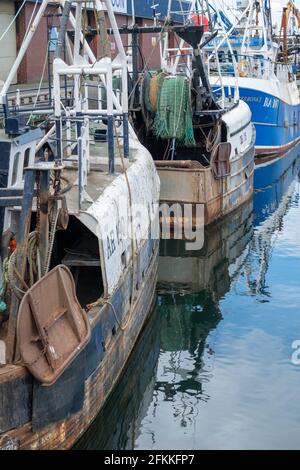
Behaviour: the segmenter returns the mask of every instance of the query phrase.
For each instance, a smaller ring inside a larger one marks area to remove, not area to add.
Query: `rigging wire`
[[[34,16],[39,0],[36,0],[36,2],[33,9],[30,19],[28,24],[27,29],[25,33],[23,41],[25,41],[32,26],[34,21]]]

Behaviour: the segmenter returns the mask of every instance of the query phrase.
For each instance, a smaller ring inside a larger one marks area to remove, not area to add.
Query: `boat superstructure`
[[[102,47],[99,58],[94,55],[85,38],[82,22],[86,1],[57,1],[61,8],[60,29],[53,68],[53,100],[46,109],[36,108],[29,112],[21,106],[9,107],[7,96],[11,80],[26,51],[49,2],[42,0],[11,72],[0,93],[1,102],[5,116],[5,125],[2,131],[0,167],[7,175],[7,184],[0,191],[1,206],[4,210],[4,225],[1,242],[0,388],[0,449],[63,449],[71,447],[94,419],[117,381],[151,309],[154,299],[158,254],[158,241],[151,230],[157,222],[159,195],[159,179],[150,153],[142,146],[128,122],[127,60],[110,1],[93,1],[101,44],[105,44],[107,29],[105,22],[104,9],[108,15],[118,50],[116,58],[112,59],[108,48]],[[113,87],[113,73],[118,74],[120,84],[118,94]],[[94,100],[94,90],[105,89],[105,97]],[[33,126],[31,112],[35,117]]]
[[[174,24],[167,22],[163,27],[149,28],[133,27],[132,35],[160,32],[161,59],[161,72],[152,74],[147,69],[133,75],[139,77],[135,92],[135,104],[130,110],[131,118],[142,142],[150,151],[155,161],[161,181],[161,201],[169,206],[175,203],[193,205],[193,223],[195,223],[197,207],[203,206],[205,225],[231,211],[251,197],[253,188],[254,148],[255,134],[251,121],[251,113],[247,104],[239,99],[239,93],[237,82],[226,87],[223,82],[222,73],[218,74],[218,93],[213,93],[209,80],[207,65],[204,51],[207,44],[214,41],[217,32],[211,30],[212,22],[206,15],[209,10],[207,2],[201,2],[202,10],[199,10],[198,2],[190,2],[187,12],[183,12],[182,24]],[[216,64],[220,71],[218,54],[215,53]],[[168,17],[172,18],[172,1],[170,7]]]
[[[237,18],[229,30],[221,27],[216,41],[222,72],[223,82],[228,85],[233,84],[235,77],[233,64],[229,57],[227,44],[229,40],[238,64],[239,88],[241,98],[250,106],[256,130],[256,152],[257,156],[271,155],[276,156],[284,154],[287,150],[297,144],[300,138],[300,96],[294,67],[286,53],[287,44],[281,41],[275,42],[272,24],[272,9],[271,2],[262,0],[257,1],[251,0],[247,2],[241,2]],[[215,82],[216,78],[213,49],[216,45],[212,44],[207,48],[208,56],[210,80],[216,92],[217,86]],[[281,39],[287,40],[286,36]],[[208,53],[211,47],[211,54]]]

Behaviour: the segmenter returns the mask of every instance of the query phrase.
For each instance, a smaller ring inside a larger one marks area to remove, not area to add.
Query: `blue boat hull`
[[[257,165],[254,174],[254,197],[255,219],[255,225],[258,225],[268,218],[276,209],[292,182],[299,173],[300,169],[300,144],[282,156],[269,164]]]
[[[300,103],[292,105],[285,102],[274,96],[254,89],[244,88],[240,87],[240,96],[249,106],[252,112],[252,119],[255,125],[257,134],[256,141],[256,154],[259,155],[261,154],[266,155],[282,154],[297,144],[300,139]]]

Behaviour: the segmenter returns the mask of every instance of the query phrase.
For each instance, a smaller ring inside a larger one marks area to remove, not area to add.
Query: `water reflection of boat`
[[[253,205],[251,201],[223,220],[206,228],[204,238],[204,245],[202,249],[198,251],[185,251],[185,240],[162,240],[160,247],[159,278],[160,287],[166,282],[168,290],[171,286],[179,288],[179,286],[184,287],[184,293],[193,292],[198,293],[204,291],[208,291],[212,293],[217,300],[228,291],[230,284],[229,266],[232,265],[242,252],[251,237],[252,217]]]
[[[164,394],[164,400],[172,400],[177,393],[182,393],[200,400],[205,400],[209,399],[203,386],[210,378],[211,373],[210,366],[214,356],[214,351],[208,338],[222,319],[219,301],[229,290],[236,274],[240,269],[247,252],[246,248],[252,235],[253,220],[252,213],[253,204],[247,204],[232,215],[219,223],[207,228],[205,235],[205,245],[201,251],[185,252],[183,242],[174,240],[162,243],[160,251],[159,282],[158,290],[159,294],[159,308],[162,317],[161,340],[161,346],[164,357],[161,362],[162,367],[158,369],[158,376],[155,389]],[[182,419],[186,419],[186,409],[182,402]]]
[[[92,449],[107,449],[112,450],[133,448],[140,422],[146,413],[153,396],[157,364],[160,347],[160,317],[157,310],[156,310],[145,327],[135,348],[128,364],[117,386],[103,409],[89,429],[75,447],[77,449],[91,450]]]
[[[297,177],[300,173],[300,161],[299,157],[300,147],[299,146],[287,153],[284,159],[290,162],[289,167],[283,169],[280,165],[283,159],[278,161],[279,167],[273,180],[269,173],[267,167],[264,175],[260,175],[256,169],[256,188],[254,196],[254,223],[256,228],[253,237],[249,246],[249,250],[247,266],[245,270],[245,276],[250,292],[255,295],[264,295],[267,299],[268,295],[268,285],[266,277],[277,236],[283,229],[284,219],[290,208],[292,203],[292,199],[298,179]],[[265,175],[269,177],[269,184],[264,185]]]
[[[300,150],[300,146],[298,146],[288,152],[284,157],[273,162],[272,165],[266,164],[257,166],[254,175],[254,188],[255,186],[254,200],[255,225],[259,225],[271,215],[278,207],[283,197],[287,192],[291,184],[295,179],[299,172],[300,168],[300,162],[299,158]]]
[[[222,317],[218,302],[230,288],[231,282],[240,266],[240,261],[252,234],[253,204],[249,203],[228,217],[206,229],[204,246],[201,251],[186,252],[184,241],[171,240],[162,242],[160,251],[159,292],[157,308],[146,327],[132,355],[128,365],[120,381],[108,402],[83,438],[76,445],[76,449],[131,449],[135,447],[144,418],[151,412],[151,403],[156,393],[163,392],[164,400],[171,401],[177,393],[186,393],[197,400],[207,400],[204,384],[210,377],[209,365],[215,353],[207,340],[210,333],[216,328]],[[158,358],[160,350],[163,358],[167,354],[167,362],[163,360],[163,372]],[[183,419],[187,419],[187,406],[181,415]],[[174,377],[174,382],[167,379],[170,374]],[[188,365],[185,360],[185,351],[188,355]]]

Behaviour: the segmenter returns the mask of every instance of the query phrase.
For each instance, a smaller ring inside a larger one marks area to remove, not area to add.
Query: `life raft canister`
[[[207,32],[209,28],[209,19],[205,15],[194,13],[192,13],[190,17],[191,22],[196,26],[204,26],[204,32]]]

